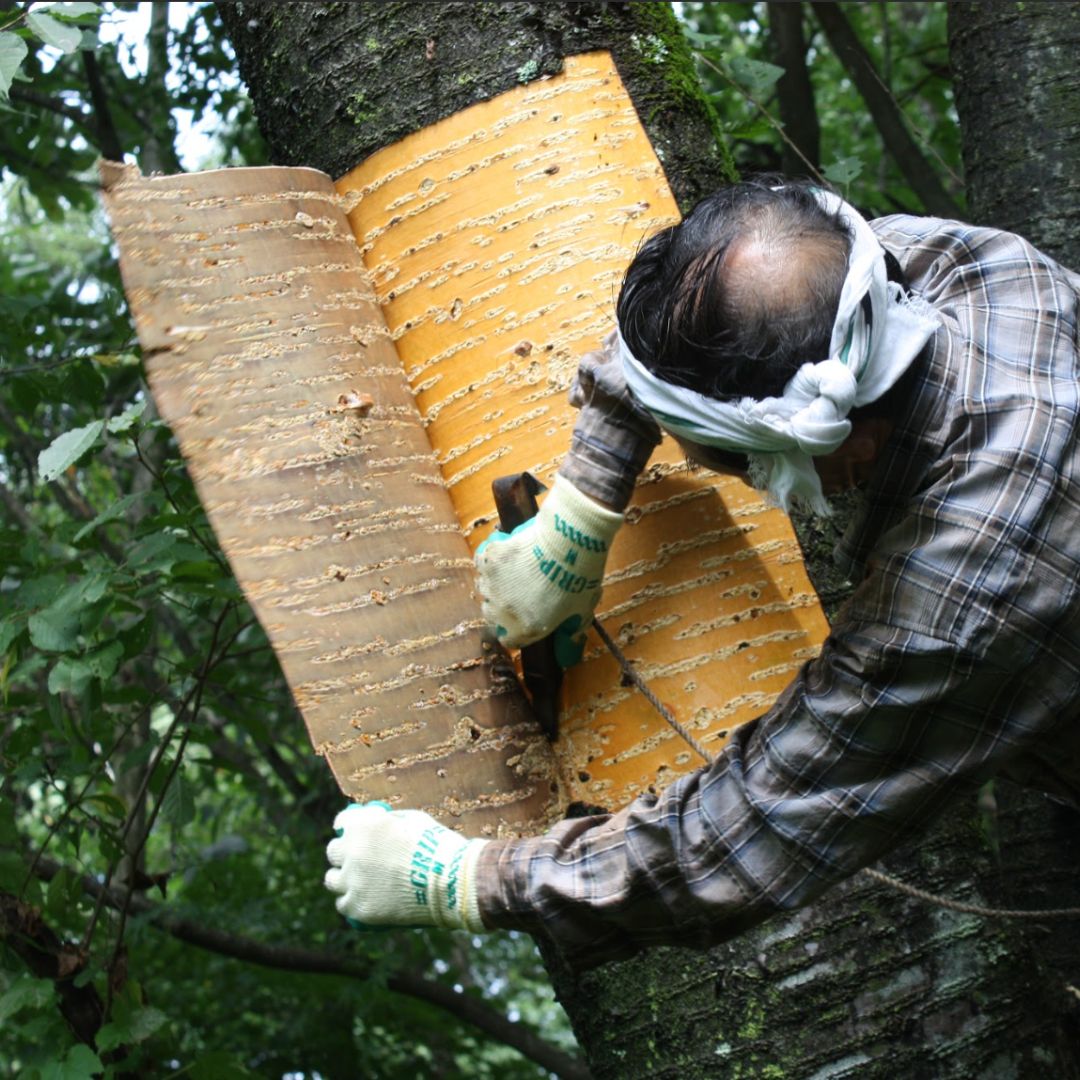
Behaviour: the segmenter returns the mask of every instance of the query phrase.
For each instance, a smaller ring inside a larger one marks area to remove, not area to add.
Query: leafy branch
[[[166,906],[98,882],[91,874],[77,875],[52,859],[42,859],[36,873],[46,882],[63,870],[78,878],[85,893],[95,898],[98,908],[105,907],[118,912],[138,914],[149,924],[183,942],[214,953],[269,968],[306,974],[342,976],[360,980],[370,979],[374,970],[370,961],[345,954],[284,945],[270,945],[258,940],[204,925],[171,912]],[[412,997],[449,1012],[457,1019],[471,1025],[566,1080],[589,1080],[590,1072],[580,1060],[555,1047],[519,1022],[512,1021],[481,998],[460,992],[446,985],[409,972],[397,972],[386,976],[387,989]]]

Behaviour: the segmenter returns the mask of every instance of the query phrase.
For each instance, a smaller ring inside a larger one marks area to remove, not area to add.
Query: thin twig
[[[126,849],[126,842],[148,790],[151,779],[161,761],[178,726],[186,717],[190,703],[201,690],[205,677],[208,673],[216,634],[226,614],[234,605],[234,601],[228,601],[224,607],[215,628],[215,637],[207,651],[207,659],[195,685],[183,699],[181,711],[177,712],[162,737],[160,745],[148,765],[119,838],[119,846]],[[82,948],[88,952],[102,907],[99,902],[94,911],[82,941]],[[107,881],[114,875],[121,856],[117,856],[108,866]],[[137,850],[141,850],[146,838],[144,836]]]
[[[164,803],[165,795],[180,766],[187,743],[201,707],[202,699],[210,669],[224,657],[229,643],[215,656],[218,637],[222,626],[235,605],[233,601],[228,601],[214,626],[203,667],[196,679],[189,718],[160,793],[138,843],[132,851],[124,852],[131,860],[133,868],[144,848]],[[162,743],[160,751],[148,768],[139,792],[130,811],[122,840],[126,846],[126,839],[132,823],[137,819],[139,809],[146,796],[152,775],[163,756],[172,732],[183,713],[175,719]],[[122,946],[129,904],[135,888],[135,874],[133,869],[125,883],[126,891],[112,957],[107,970],[113,970]],[[112,983],[110,979],[106,1010],[107,1015],[111,1008],[112,996]],[[110,880],[115,870],[114,866],[108,875]]]
[[[167,500],[178,515],[184,516],[184,512],[177,501],[164,477],[164,473],[156,470],[146,457],[138,439],[134,439],[133,443],[139,461],[149,474],[161,487]],[[215,547],[203,537],[199,530],[192,525],[188,527],[192,536],[218,566],[224,574],[228,576],[232,573],[221,555]]]
[[[830,184],[807,158],[797,145],[786,133],[782,125],[743,87],[739,84],[721,67],[713,62],[704,53],[698,53],[702,62],[727,82],[760,112],[769,124],[776,130],[780,137],[806,165],[808,169],[824,187],[831,188]]]
[[[91,771],[82,789],[73,800],[69,800],[64,809],[50,827],[31,863],[19,894],[22,897],[39,861],[43,858],[49,845],[64,823],[80,805],[91,787],[107,767],[110,759],[118,750],[133,728],[152,708],[152,704],[148,703],[126,725],[109,750],[102,753],[100,761]]]

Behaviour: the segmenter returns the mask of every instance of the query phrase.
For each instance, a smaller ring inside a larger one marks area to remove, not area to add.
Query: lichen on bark
[[[418,129],[519,84],[559,73],[564,56],[596,50],[610,50],[662,161],[670,183],[684,209],[734,173],[714,109],[697,81],[688,44],[669,5],[656,3],[425,3],[405,2],[283,5],[259,0],[236,0],[217,4],[231,38],[275,163],[311,165],[339,177],[378,149]]]
[[[956,2],[948,5],[949,39],[971,216],[975,221],[1020,233],[1067,266],[1080,268],[1080,68],[1075,61],[1080,47],[1080,4],[1053,2],[1014,3],[1003,0],[984,0],[980,3]]]

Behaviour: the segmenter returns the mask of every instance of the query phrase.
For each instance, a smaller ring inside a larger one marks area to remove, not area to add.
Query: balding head
[[[618,320],[623,337],[636,357],[659,377],[720,399],[777,396],[802,363],[825,360],[847,267],[850,238],[841,218],[824,210],[808,186],[767,180],[733,185],[700,202],[683,222],[654,236],[644,245],[627,272],[618,303]]]

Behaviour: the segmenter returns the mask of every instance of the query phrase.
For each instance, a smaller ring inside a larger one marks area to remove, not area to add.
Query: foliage
[[[872,58],[878,76],[902,108],[908,127],[955,199],[963,205],[959,137],[949,73],[944,3],[846,3],[839,5]],[[776,101],[776,83],[782,71],[774,65],[766,3],[685,3],[681,9],[692,43],[699,51],[699,71],[723,119],[740,171],[777,171],[780,167],[781,128]],[[829,46],[809,4],[803,4],[807,59],[821,131],[822,174],[852,201],[874,215],[898,212],[921,213],[923,209],[895,162],[884,152],[879,132],[845,70]]]
[[[211,5],[172,5],[175,25],[165,33],[166,5],[69,5],[6,14],[0,25],[0,71],[13,72],[5,55],[21,56],[0,130],[4,180],[0,195],[0,697],[0,1074],[32,1078],[177,1072],[196,1077],[307,1075],[405,1077],[427,1074],[528,1077],[543,1071],[450,1013],[387,987],[402,972],[460,989],[569,1048],[573,1044],[530,940],[503,934],[475,950],[446,932],[357,935],[342,922],[321,885],[327,827],[340,803],[327,768],[315,757],[266,639],[244,603],[214,540],[170,434],[150,403],[95,187],[95,158],[118,149],[148,168],[177,166],[176,134],[189,118],[217,126],[204,163],[262,163],[264,152]],[[309,968],[274,969],[287,947],[305,950]],[[317,974],[319,958],[351,964],[352,974]],[[60,36],[55,26],[78,27],[78,41]],[[135,37],[130,29],[150,15],[150,27]]]

